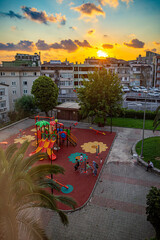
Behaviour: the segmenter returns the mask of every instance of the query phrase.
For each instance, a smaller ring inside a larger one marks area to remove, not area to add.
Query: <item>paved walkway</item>
[[[137,129],[121,128],[116,127],[112,129],[118,133],[114,143],[106,164],[101,175],[95,190],[90,201],[85,207],[80,210],[70,213],[68,213],[69,223],[68,227],[63,226],[58,216],[50,211],[42,210],[40,214],[42,223],[46,230],[49,237],[53,240],[76,240],[98,240],[96,239],[105,240],[140,240],[149,239],[156,234],[152,226],[146,219],[145,209],[146,207],[146,195],[152,185],[160,188],[160,176],[145,171],[145,169],[137,164],[131,155],[131,148],[135,141],[142,138],[142,130]],[[34,120],[27,120],[23,125],[12,128],[9,130],[0,131],[0,136],[3,135],[3,140],[13,134],[13,130],[22,128],[23,126],[28,127],[34,124]],[[145,137],[156,135],[160,136],[160,132],[153,133],[146,130],[145,133]],[[79,124],[78,128],[88,128],[90,124]],[[70,124],[65,122],[65,126]]]

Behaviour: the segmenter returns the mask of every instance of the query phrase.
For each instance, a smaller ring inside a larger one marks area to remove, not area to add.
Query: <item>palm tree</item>
[[[160,105],[156,110],[156,114],[153,124],[153,129],[154,127],[153,132],[154,132],[160,124]]]
[[[0,149],[0,240],[17,240],[26,237],[25,239],[31,239],[38,240],[40,239],[47,240],[48,238],[44,230],[40,226],[38,220],[33,218],[33,214],[34,210],[40,207],[50,209],[58,213],[63,224],[66,225],[68,224],[68,219],[64,212],[58,209],[57,202],[61,202],[70,206],[74,209],[76,205],[76,203],[72,198],[64,196],[56,196],[51,194],[44,189],[47,187],[51,187],[55,189],[60,190],[59,186],[55,182],[50,179],[45,178],[47,175],[52,174],[64,173],[64,169],[57,165],[45,165],[33,166],[33,164],[43,157],[43,158],[47,156],[43,153],[39,153],[25,158],[24,155],[28,147],[29,143],[25,141],[18,150],[15,144],[10,145],[6,150]]]

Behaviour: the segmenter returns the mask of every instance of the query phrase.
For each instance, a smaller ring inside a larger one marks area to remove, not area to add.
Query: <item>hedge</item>
[[[140,110],[138,111],[132,110],[122,109],[122,111],[119,115],[119,117],[129,118],[142,119],[144,118],[144,111]],[[145,118],[148,120],[154,120],[154,119],[156,115],[155,110],[154,112],[146,110],[145,114]]]

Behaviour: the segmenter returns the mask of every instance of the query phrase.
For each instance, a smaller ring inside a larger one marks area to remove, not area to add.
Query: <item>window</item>
[[[0,74],[4,76],[5,74],[5,72],[3,72]]]
[[[5,95],[5,89],[0,89],[0,95]]]
[[[11,76],[15,76],[15,72],[11,72]]]
[[[4,101],[0,103],[0,106],[1,108],[6,107],[6,102]]]
[[[65,81],[60,81],[60,85],[63,86],[65,85]]]
[[[66,90],[61,90],[61,94],[65,94],[64,95],[66,94]]]
[[[16,81],[12,82],[12,86],[16,86],[16,82],[14,82]]]
[[[26,76],[28,74],[25,72],[23,72],[23,76]]]
[[[36,76],[37,74],[37,72],[34,72],[33,75]]]
[[[24,89],[23,92],[25,94],[27,94],[28,90],[27,92],[27,89]]]
[[[23,85],[27,85],[27,81],[23,81]]]
[[[74,78],[78,78],[78,74],[74,74]]]
[[[75,81],[74,84],[76,86],[78,86],[78,81]]]
[[[12,94],[15,95],[16,94],[16,90],[12,90]]]
[[[1,81],[1,84],[7,84],[3,81]]]

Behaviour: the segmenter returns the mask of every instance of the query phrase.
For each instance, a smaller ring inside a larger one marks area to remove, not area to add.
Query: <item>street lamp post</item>
[[[143,157],[143,153],[144,139],[144,135],[145,123],[145,119],[146,105],[146,97],[147,91],[144,91],[145,95],[145,102],[144,111],[143,124],[142,138],[141,152],[141,156],[140,154],[141,158]]]

